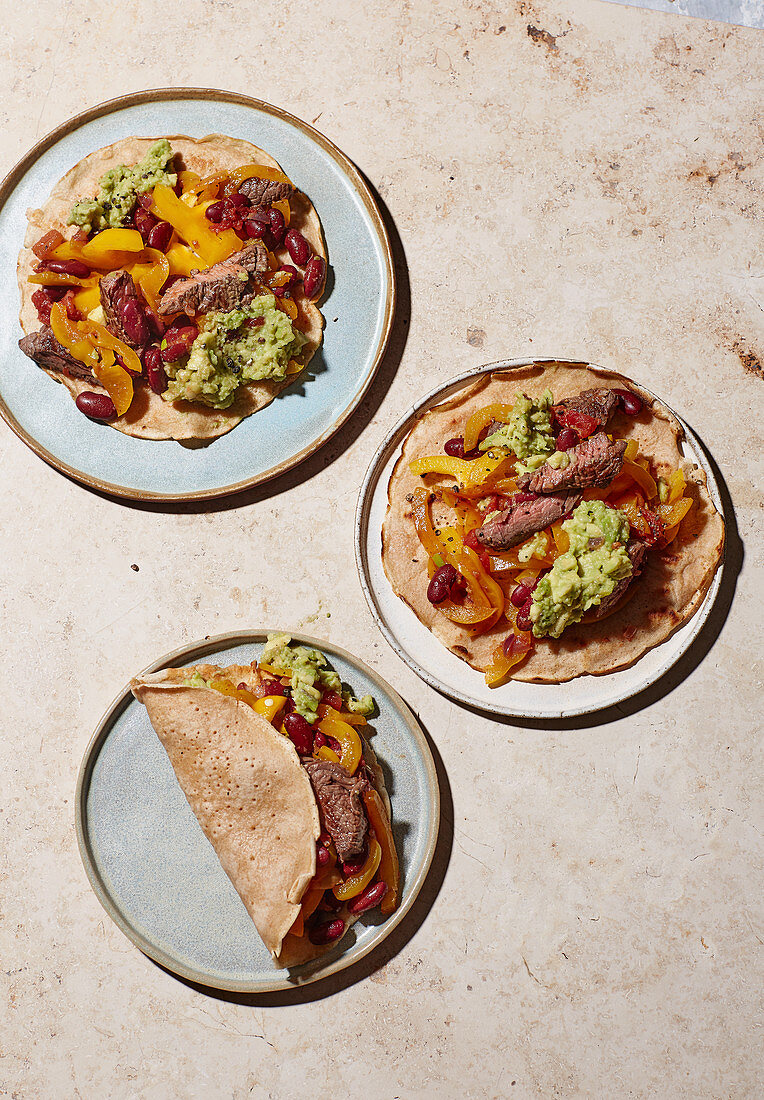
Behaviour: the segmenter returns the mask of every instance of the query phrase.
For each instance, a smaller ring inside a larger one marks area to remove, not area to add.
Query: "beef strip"
[[[43,326],[39,331],[28,334],[18,342],[20,349],[43,369],[96,384],[96,380],[89,368],[77,360],[57,341],[50,326]]]
[[[631,538],[626,547],[627,553],[631,561],[633,570],[631,575],[622,579],[616,586],[612,593],[607,597],[595,608],[587,614],[587,619],[599,620],[609,613],[622,597],[629,586],[641,573],[644,559],[648,547],[646,542],[638,538]]]
[[[269,180],[255,176],[245,180],[239,187],[239,193],[249,199],[254,206],[269,206],[273,203],[289,197],[294,192],[294,187],[290,184],[282,181],[278,182]]]
[[[564,420],[564,412],[573,411],[585,414],[594,418],[599,428],[604,428],[615,411],[619,403],[618,395],[613,391],[605,388],[594,388],[584,391],[575,397],[563,399],[553,407],[558,420]],[[562,418],[559,413],[563,414]]]
[[[524,493],[510,499],[509,506],[477,531],[475,535],[481,544],[492,549],[505,550],[510,548],[565,516],[575,508],[581,499],[581,492],[573,491],[535,497],[529,500]]]
[[[367,833],[368,825],[361,794],[369,785],[364,775],[358,773],[352,777],[340,764],[304,756],[300,761],[308,774],[319,806],[322,825],[332,838],[340,860],[344,861],[362,852]]]
[[[139,312],[143,315],[143,305],[139,296],[132,276],[126,271],[119,270],[103,276],[100,281],[99,287],[101,303],[106,319],[106,327],[112,334],[132,348],[140,350],[145,346],[145,341],[141,343],[137,342],[129,335],[122,322],[120,308],[121,303],[127,298],[134,298],[139,308]],[[148,329],[145,325],[146,333],[148,338]]]
[[[267,250],[260,243],[252,243],[230,257],[204,270],[193,273],[190,277],[175,282],[163,295],[158,306],[158,314],[163,315],[178,313],[196,314],[219,311],[228,312],[251,299],[255,293],[250,277],[268,270]]]
[[[555,468],[546,463],[534,472],[524,474],[517,480],[518,487],[521,491],[547,494],[575,488],[605,487],[621,472],[626,444],[623,440],[611,441],[604,432],[600,431],[566,452],[571,461],[567,467]]]

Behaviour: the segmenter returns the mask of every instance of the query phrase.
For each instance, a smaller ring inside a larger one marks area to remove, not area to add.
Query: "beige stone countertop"
[[[603,1097],[740,1098],[761,1095],[761,714],[762,254],[761,33],[585,0],[398,4],[194,1],[173,5],[41,0],[4,9],[0,169],[5,172],[42,134],[95,102],[135,90],[168,85],[225,87],[276,103],[317,126],[355,161],[380,195],[394,225],[402,302],[390,353],[362,410],[307,467],[230,504],[191,508],[134,507],[91,493],[47,467],[1,423],[0,567],[4,640],[0,815],[0,1095],[26,1100],[347,1097]],[[626,706],[588,720],[545,723],[498,722],[463,709],[430,690],[398,659],[373,625],[354,570],[353,517],[360,474],[393,421],[425,390],[472,365],[538,353],[584,359],[629,373],[665,397],[701,436],[717,463],[732,500],[726,596],[689,664],[638,711]],[[389,679],[415,710],[437,745],[449,781],[438,862],[414,921],[351,983],[347,977],[280,998],[217,997],[185,985],[147,960],[108,919],[87,882],[74,837],[73,798],[79,761],[104,708],[133,673],[162,653],[196,637],[278,621],[341,643]]]

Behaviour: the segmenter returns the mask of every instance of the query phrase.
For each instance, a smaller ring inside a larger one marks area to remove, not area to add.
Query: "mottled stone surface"
[[[314,123],[352,157],[379,192],[397,228],[402,307],[392,353],[360,415],[303,470],[230,506],[191,511],[132,508],[86,491],[47,467],[1,425],[0,569],[4,634],[2,786],[0,1095],[25,1098],[387,1097],[754,1097],[760,1080],[761,898],[760,706],[761,530],[762,271],[760,106],[761,38],[758,32],[591,2],[373,4],[188,1],[180,5],[41,0],[5,13],[6,51],[0,79],[3,171],[49,128],[94,102],[135,89],[171,84],[225,86],[270,100]],[[587,723],[500,724],[454,706],[419,682],[376,633],[355,575],[351,536],[359,476],[391,422],[425,389],[474,364],[530,353],[580,358],[622,369],[658,391],[695,427],[715,457],[735,505],[729,572],[743,564],[729,616],[718,615],[667,694]],[[196,636],[278,620],[311,629],[355,651],[399,688],[435,738],[453,795],[435,885],[391,949],[362,970],[367,979],[254,1003],[217,998],[188,987],[148,962],[107,919],[82,872],[71,808],[78,764],[98,717],[129,676],[155,656]]]

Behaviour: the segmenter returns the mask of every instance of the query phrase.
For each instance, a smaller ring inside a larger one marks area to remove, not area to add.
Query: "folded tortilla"
[[[467,420],[476,410],[493,403],[513,403],[517,391],[538,399],[549,388],[556,402],[593,387],[628,388],[641,397],[646,407],[635,419],[617,411],[607,429],[620,438],[637,440],[640,452],[651,460],[656,477],[682,466],[687,482],[685,493],[692,496],[695,504],[683,521],[676,539],[664,549],[649,550],[643,572],[628,590],[624,602],[611,614],[595,622],[582,622],[569,626],[558,639],[540,638],[528,658],[511,671],[515,680],[558,684],[584,674],[604,674],[629,666],[650,649],[664,641],[696,612],[703,600],[722,557],[725,525],[709,496],[705,474],[697,465],[684,461],[680,447],[685,432],[676,417],[646,391],[617,373],[581,364],[547,361],[483,375],[452,398],[419,416],[408,435],[388,485],[388,507],[382,533],[382,561],[393,590],[446,647],[479,671],[488,669],[493,652],[510,631],[504,619],[482,635],[449,620],[427,598],[427,554],[416,533],[409,496],[422,484],[437,488],[453,484],[453,477],[427,474],[424,479],[408,470],[414,458],[442,453],[446,440],[463,434]],[[436,526],[454,523],[455,512],[438,502]]]
[[[320,815],[310,780],[292,743],[247,704],[205,686],[189,686],[187,680],[197,674],[206,680],[222,679],[255,692],[261,679],[256,667],[203,665],[163,670],[131,681],[132,694],[146,707],[152,725],[166,751],[184,795],[257,928],[259,935],[279,967],[295,967],[321,955],[337,945],[313,945],[306,934],[299,937],[288,934],[299,912],[304,894],[316,871],[316,842],[321,832]],[[367,741],[362,738],[364,758],[390,818],[390,804],[379,764]],[[334,915],[346,921],[343,937],[359,917],[342,906]]]
[[[257,381],[240,387],[232,405],[225,409],[215,409],[199,403],[166,401],[146,386],[136,387],[132,405],[125,415],[109,422],[110,426],[127,435],[153,440],[176,439],[192,446],[225,434],[248,416],[267,406],[280,391],[304,376],[296,373],[281,381]],[[44,233],[54,228],[69,238],[78,227],[65,224],[76,201],[97,195],[100,178],[112,167],[136,164],[159,138],[129,137],[90,154],[74,166],[57,185],[42,208],[29,210],[25,243],[18,260],[18,279],[21,297],[20,323],[25,335],[41,327],[31,295],[39,288],[27,281],[38,261],[31,248]],[[263,150],[245,140],[215,133],[199,139],[181,135],[165,135],[176,155],[175,163],[204,177],[253,163],[283,171],[277,162]],[[300,230],[316,255],[327,258],[320,221],[314,208],[306,196],[297,190],[290,196],[291,226]],[[322,342],[324,319],[318,307],[300,293],[296,299],[300,308],[299,327],[308,340],[298,360],[306,366]],[[83,391],[100,391],[95,384],[48,371],[51,378],[65,385],[74,398]],[[275,252],[282,263],[292,263],[284,247]]]

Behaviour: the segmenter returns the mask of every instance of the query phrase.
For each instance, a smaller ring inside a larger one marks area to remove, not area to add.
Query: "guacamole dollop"
[[[107,171],[100,179],[98,196],[94,199],[83,200],[76,203],[70,213],[67,223],[79,226],[91,232],[98,232],[110,227],[119,227],[123,225],[131,213],[139,195],[151,190],[159,183],[174,187],[178,176],[169,169],[174,153],[167,139],[161,139],[152,145],[142,160],[132,166],[121,165]]]
[[[562,525],[570,540],[569,550],[556,559],[550,572],[541,578],[533,593],[530,613],[533,633],[536,637],[550,636],[556,639],[569,624],[580,621],[585,612],[598,605],[612,593],[618,583],[632,574],[632,565],[626,550],[630,530],[628,518],[622,513],[598,500],[583,501]]]
[[[478,447],[482,452],[497,447],[504,447],[513,452],[520,461],[524,462],[534,456],[539,457],[535,469],[556,451],[551,419],[551,409],[553,398],[552,392],[547,389],[537,401],[522,394],[517,394],[508,422],[486,437]]]
[[[227,313],[213,313],[205,315],[200,332],[187,355],[165,366],[169,384],[162,396],[167,401],[186,400],[200,402],[219,409],[227,408],[233,401],[238,387],[252,381],[263,380],[283,381],[287,375],[287,367],[291,358],[299,354],[307,342],[307,338],[293,326],[289,317],[277,307],[275,297],[268,292],[257,296],[249,303]]]
[[[291,692],[296,711],[312,724],[317,718],[317,709],[324,689],[340,693],[346,706],[351,712],[369,715],[374,709],[374,700],[370,694],[357,700],[349,691],[343,691],[340,676],[329,666],[326,656],[318,650],[299,645],[291,646],[291,636],[287,634],[269,634],[259,662],[271,666],[291,677]]]

